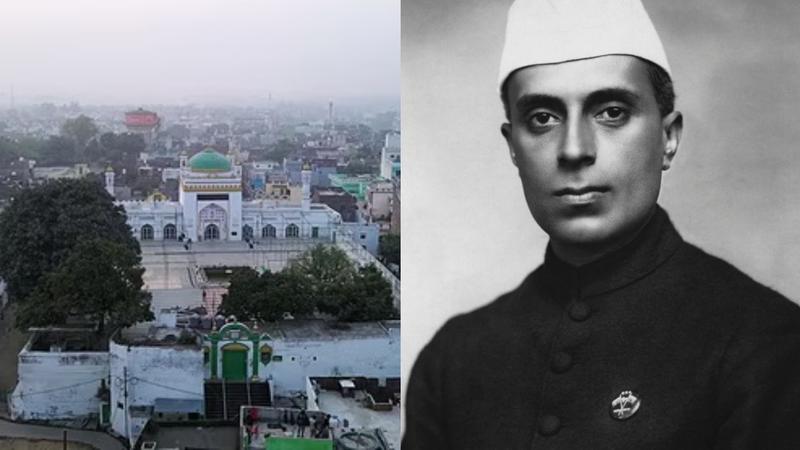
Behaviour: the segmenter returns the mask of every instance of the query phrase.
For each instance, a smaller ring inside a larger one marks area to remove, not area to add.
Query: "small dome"
[[[232,170],[231,163],[225,156],[211,148],[207,148],[193,156],[188,160],[188,165],[192,171],[209,172],[226,172]]]

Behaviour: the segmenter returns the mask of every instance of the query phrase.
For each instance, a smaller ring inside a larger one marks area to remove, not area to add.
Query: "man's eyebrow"
[[[518,113],[522,114],[534,108],[543,107],[551,109],[564,109],[564,103],[562,100],[555,96],[543,94],[524,94],[515,103],[515,107]]]
[[[636,105],[640,103],[642,97],[637,93],[627,88],[621,87],[610,87],[597,90],[590,93],[586,98],[584,102],[585,105],[592,106],[612,101],[621,101],[632,105]],[[523,114],[532,109],[541,107],[558,110],[562,110],[566,107],[564,101],[558,97],[546,94],[531,93],[522,95],[515,103],[515,108],[519,114]]]
[[[629,104],[630,105],[638,105],[641,100],[641,96],[632,90],[625,88],[614,87],[612,88],[607,88],[594,91],[587,96],[585,103],[586,105],[591,106],[613,101],[621,101]]]

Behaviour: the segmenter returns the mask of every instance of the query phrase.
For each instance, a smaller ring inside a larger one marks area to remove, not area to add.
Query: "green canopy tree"
[[[351,322],[362,321],[382,320],[397,317],[397,312],[393,305],[393,300],[391,286],[384,278],[379,269],[374,264],[359,268],[357,276],[355,280],[352,294],[347,297],[340,306],[338,320]]]
[[[64,323],[71,315],[85,318],[97,324],[98,334],[106,336],[120,327],[126,327],[145,320],[153,320],[154,316],[150,310],[151,293],[142,290],[144,269],[141,265],[141,258],[133,249],[122,244],[102,239],[92,239],[79,242],[66,258],[53,271],[46,274],[17,313],[17,326],[24,329],[33,326],[44,326]]]
[[[356,274],[356,268],[344,252],[336,247],[321,245],[316,245],[301,256],[290,263],[287,271],[297,276],[306,292],[308,297],[314,299],[318,311],[338,316],[341,306],[349,296],[353,295],[354,281]]]
[[[104,239],[119,243],[139,255],[140,251],[138,242],[133,238],[122,207],[113,204],[112,199],[99,183],[88,179],[74,180],[58,180],[21,191],[7,208],[0,213],[0,276],[7,281],[11,301],[24,301],[32,292],[43,275],[59,266],[79,242],[95,238]]]
[[[220,311],[225,315],[233,315],[242,319],[254,318],[258,320],[269,321],[279,320],[285,312],[295,315],[306,315],[312,313],[314,309],[314,303],[307,297],[307,293],[303,288],[300,280],[295,274],[288,272],[273,273],[267,270],[259,276],[253,269],[246,269],[235,272],[231,278],[228,293],[224,295]]]
[[[329,314],[342,321],[365,321],[386,319],[398,317],[393,305],[391,286],[383,277],[382,273],[373,265],[357,268],[342,250],[331,246],[317,245],[295,260],[282,272],[274,273],[267,271],[260,275],[251,269],[235,272],[232,276],[228,293],[223,297],[221,312],[226,315],[233,315],[245,319],[254,318],[266,321],[279,320],[285,311],[295,315],[309,315],[316,312]]]
[[[98,128],[92,119],[84,115],[81,115],[73,119],[68,119],[61,125],[61,135],[66,138],[71,139],[77,150],[81,155],[89,140],[99,132]]]
[[[389,234],[380,236],[379,241],[379,253],[385,262],[400,265],[400,259],[401,239],[399,234]]]
[[[73,141],[65,137],[53,135],[43,142],[40,152],[43,164],[48,165],[60,165],[73,164],[79,159],[76,151],[76,147]]]
[[[223,295],[221,304],[218,312],[226,316],[233,315],[242,320],[246,320],[252,317],[258,317],[258,306],[255,293],[258,291],[258,286],[260,285],[258,272],[250,268],[236,269],[231,275],[229,288],[227,293]]]

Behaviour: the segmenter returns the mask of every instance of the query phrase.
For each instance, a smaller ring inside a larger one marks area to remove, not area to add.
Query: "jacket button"
[[[587,319],[591,314],[591,309],[587,303],[580,301],[576,301],[569,307],[568,313],[571,318],[576,321],[583,321]]]
[[[571,355],[565,352],[559,352],[554,355],[551,363],[551,367],[554,372],[559,373],[563,373],[570,369],[572,365],[572,359]]]
[[[561,424],[559,418],[553,415],[545,415],[540,418],[539,423],[538,429],[539,433],[545,436],[550,436],[555,434],[559,431]]]

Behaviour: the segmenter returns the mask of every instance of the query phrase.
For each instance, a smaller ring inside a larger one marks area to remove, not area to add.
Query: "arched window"
[[[276,229],[273,225],[269,224],[262,228],[262,238],[272,238],[276,237]]]
[[[248,225],[244,225],[242,231],[243,238],[246,240],[248,239],[252,239],[253,237],[253,229],[252,227]]]
[[[219,240],[220,238],[219,228],[215,225],[213,224],[209,224],[206,228],[204,232],[204,240]]]
[[[176,240],[177,238],[177,230],[175,225],[173,224],[168,224],[164,227],[163,234],[163,239],[166,240]]]
[[[294,224],[290,224],[286,227],[285,232],[285,236],[288,238],[294,238],[299,237],[299,227]]]
[[[143,226],[142,227],[140,231],[140,239],[144,241],[145,240],[153,240],[154,238],[154,231],[152,226],[148,224]]]

